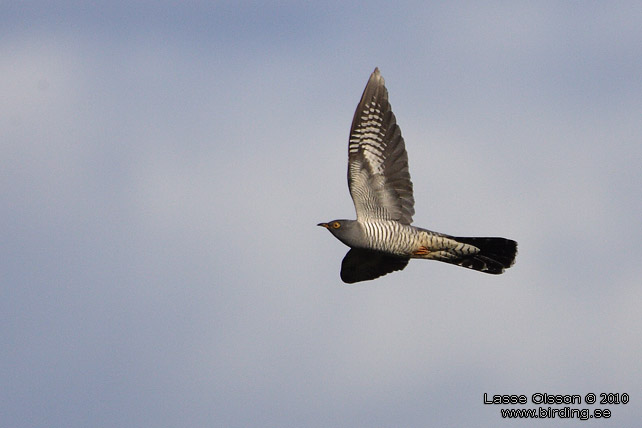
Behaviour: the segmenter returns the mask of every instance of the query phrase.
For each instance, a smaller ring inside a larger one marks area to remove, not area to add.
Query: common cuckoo
[[[512,240],[496,237],[457,237],[431,231],[411,225],[414,212],[413,186],[410,178],[405,144],[388,100],[388,94],[384,81],[377,67],[370,77],[356,110],[351,127],[348,151],[348,185],[356,210],[356,220],[341,219],[318,224],[327,229],[338,239],[351,248],[342,261],[341,277],[344,282],[351,283],[374,279],[391,272],[404,269],[411,258],[436,260],[491,274],[501,274],[514,263],[518,244]]]

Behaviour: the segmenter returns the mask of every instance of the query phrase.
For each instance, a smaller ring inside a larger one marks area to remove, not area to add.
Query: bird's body
[[[353,227],[359,229],[357,233],[346,233],[336,237],[351,248],[368,249],[385,252],[398,257],[419,258],[432,258],[421,249],[423,248],[439,249],[445,251],[451,250],[469,252],[474,252],[474,247],[458,242],[444,235],[410,225],[406,225],[393,220],[367,221],[362,222],[358,221],[340,220],[341,228]]]
[[[408,169],[407,155],[404,142],[388,101],[388,94],[379,70],[375,69],[370,78],[354,116],[349,142],[348,183],[357,214],[357,220],[336,220],[318,225],[325,227],[342,242],[351,248],[342,262],[341,276],[344,282],[350,283],[373,279],[390,272],[403,269],[411,258],[432,259],[454,264],[488,273],[499,274],[514,263],[517,246],[516,242],[503,238],[471,238],[455,237],[431,231],[411,225],[414,208],[413,188]]]

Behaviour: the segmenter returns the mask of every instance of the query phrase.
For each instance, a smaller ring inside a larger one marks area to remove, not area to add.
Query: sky
[[[639,2],[391,2],[375,0],[370,2],[223,1],[207,2],[3,2],[0,6],[0,383],[0,412],[4,427],[516,427],[635,426],[642,410],[642,263],[642,7]],[[368,282],[346,286],[338,276],[346,247],[316,223],[355,216],[346,181],[348,131],[363,88],[375,66],[381,68],[406,144],[414,190],[417,226],[458,236],[505,236],[520,243],[516,265],[498,277],[442,263],[413,260],[405,270]],[[564,408],[531,402],[537,393],[582,395],[582,403],[570,409],[610,409],[611,418],[590,422],[577,419],[503,419],[501,409]],[[527,405],[484,405],[484,394],[526,395]],[[630,394],[627,404],[599,404],[601,393]],[[588,393],[596,394],[596,404],[584,403]]]

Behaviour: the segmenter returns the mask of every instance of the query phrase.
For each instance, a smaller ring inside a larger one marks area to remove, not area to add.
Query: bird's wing
[[[358,220],[382,219],[399,221],[404,224],[411,224],[414,213],[413,187],[409,175],[407,154],[401,132],[390,106],[384,80],[376,68],[371,75],[355,113],[352,124],[349,142],[348,185],[355,207]]]
[[[391,256],[384,253],[370,250],[358,249],[353,249],[349,250],[342,262],[341,273],[341,279],[346,283],[354,283],[374,279],[392,272],[404,269],[408,263],[409,259]]]

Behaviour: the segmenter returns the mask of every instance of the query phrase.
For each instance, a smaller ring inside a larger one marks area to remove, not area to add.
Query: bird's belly
[[[402,257],[413,257],[414,252],[421,246],[421,232],[409,226],[395,222],[389,221],[366,226],[368,241],[368,247],[375,250]]]

